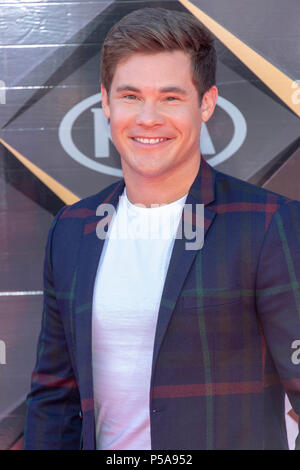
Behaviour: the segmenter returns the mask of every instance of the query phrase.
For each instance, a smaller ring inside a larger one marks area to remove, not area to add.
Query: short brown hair
[[[191,14],[177,11],[172,11],[161,8],[143,8],[134,11],[124,17],[110,29],[103,43],[101,57],[101,81],[105,89],[109,93],[116,67],[120,61],[125,59],[135,53],[155,53],[167,51],[180,50],[189,54],[191,61],[191,74],[193,82],[197,88],[200,102],[204,93],[216,83],[216,54],[214,46],[214,39],[209,30],[205,27]]]

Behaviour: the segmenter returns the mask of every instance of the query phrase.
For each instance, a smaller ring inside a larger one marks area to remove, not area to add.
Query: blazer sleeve
[[[52,273],[51,248],[57,222],[64,208],[56,216],[49,230],[44,263],[44,304],[41,329],[38,341],[36,363],[32,375],[31,389],[26,399],[27,408],[24,433],[24,449],[29,450],[76,449],[80,448],[81,423],[80,408],[80,397],[71,362],[65,337],[64,329],[57,304]]]
[[[300,416],[300,203],[296,201],[289,201],[282,205],[273,216],[265,236],[260,255],[256,281],[256,293],[257,309],[266,341],[283,385],[295,412]],[[296,449],[300,449],[300,439],[299,432],[296,441]]]

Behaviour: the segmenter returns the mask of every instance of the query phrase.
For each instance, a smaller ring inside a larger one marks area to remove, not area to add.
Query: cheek
[[[197,122],[198,117],[191,114],[182,114],[176,121],[175,125],[177,129],[177,130],[182,136],[184,140],[194,139],[199,133],[199,137],[200,135],[200,124],[198,120]]]
[[[128,111],[128,110],[119,107],[117,108],[112,108],[111,110],[110,123],[111,127],[120,130],[128,128],[131,124],[134,118],[133,113]]]
[[[172,121],[172,125],[183,132],[187,132],[188,131],[193,133],[197,131],[201,124],[201,116],[199,110],[199,108],[195,109],[191,108],[187,108],[185,109],[179,109],[169,115],[169,119]]]
[[[119,153],[123,154],[128,144],[128,139],[127,135],[129,135],[132,128],[131,121],[128,114],[119,109],[111,111],[110,126],[110,131],[113,142]]]
[[[187,133],[189,133],[194,138],[196,137],[200,139],[201,125],[201,116],[198,107],[197,110],[191,111],[187,117],[186,118],[185,122]]]

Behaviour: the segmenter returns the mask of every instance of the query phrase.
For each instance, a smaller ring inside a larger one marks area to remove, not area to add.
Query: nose
[[[163,117],[162,117],[154,103],[144,101],[141,105],[137,114],[136,119],[136,123],[139,125],[147,127],[151,127],[162,124],[164,121]]]

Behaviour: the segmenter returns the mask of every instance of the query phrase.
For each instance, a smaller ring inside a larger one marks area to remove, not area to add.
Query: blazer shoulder
[[[267,189],[242,180],[218,171],[216,171],[216,198],[218,202],[228,203],[241,202],[247,203],[269,204],[279,207],[293,201],[293,200],[287,197],[271,191]]]
[[[60,239],[65,240],[68,236],[68,240],[72,240],[71,244],[77,240],[81,235],[83,229],[88,218],[96,217],[96,211],[99,206],[107,201],[108,202],[112,200],[113,196],[121,193],[124,185],[124,180],[120,180],[103,189],[97,193],[82,199],[73,204],[64,206],[56,215],[51,225],[48,237],[50,239],[54,238],[59,241]]]
[[[124,180],[120,180],[105,188],[97,193],[82,199],[74,204],[64,206],[56,215],[52,223],[48,234],[47,247],[48,258],[53,266],[61,266],[61,260],[69,260],[67,264],[72,265],[73,261],[74,253],[77,253],[80,245],[85,225],[96,218],[96,211],[99,205],[111,200],[114,195],[118,196],[122,190],[122,185]]]
[[[120,193],[124,185],[124,180],[122,179],[106,187],[97,193],[84,198],[75,203],[70,205],[66,205],[56,216],[58,220],[66,218],[85,219],[86,217],[93,216],[99,205],[109,201],[116,194]]]

